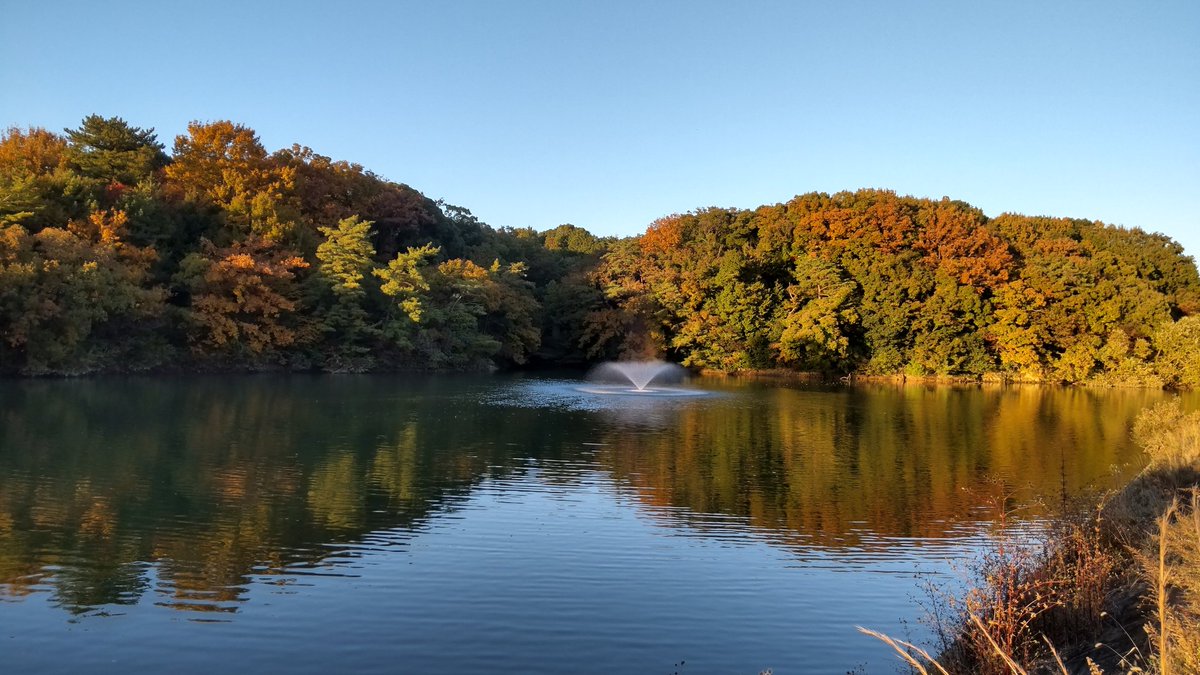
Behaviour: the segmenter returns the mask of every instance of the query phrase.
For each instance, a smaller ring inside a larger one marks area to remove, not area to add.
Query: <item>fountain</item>
[[[675,387],[661,386],[667,384],[680,384],[683,380],[687,372],[678,365],[658,360],[645,361],[607,362],[596,367],[587,376],[588,381],[597,384],[579,388],[582,392],[597,394],[627,394],[653,396],[675,396],[696,395],[703,392]]]

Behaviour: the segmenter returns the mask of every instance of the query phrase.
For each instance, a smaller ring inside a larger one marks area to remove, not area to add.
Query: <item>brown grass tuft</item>
[[[1147,630],[1152,639],[1153,653],[1150,659],[1158,672],[1164,675],[1179,673],[1200,673],[1200,488],[1194,488],[1186,505],[1175,500],[1157,522],[1158,528],[1152,553],[1138,556],[1151,589],[1149,600],[1156,620]]]

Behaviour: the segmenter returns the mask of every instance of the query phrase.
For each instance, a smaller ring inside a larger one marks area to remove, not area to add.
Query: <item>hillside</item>
[[[9,129],[0,139],[0,373],[30,375],[157,370],[278,370],[479,369],[537,364],[574,365],[607,358],[661,355],[691,367],[728,371],[782,369],[839,374],[933,376],[1187,387],[1200,382],[1200,276],[1180,245],[1162,235],[1080,220],[1004,214],[993,219],[961,201],[921,199],[878,190],[805,195],[752,210],[711,208],[658,219],[639,238],[601,238],[571,224],[548,230],[492,228],[469,213],[351,163],[332,160],[299,145],[269,153],[252,129],[230,122],[192,123],[167,152],[153,131],[94,114],[61,135],[41,129]]]

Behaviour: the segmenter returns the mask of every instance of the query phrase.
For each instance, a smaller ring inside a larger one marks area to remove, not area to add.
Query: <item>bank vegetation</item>
[[[611,358],[657,356],[694,368],[730,372],[809,372],[823,375],[1084,383],[1102,386],[1192,387],[1200,383],[1200,275],[1180,245],[1166,236],[1079,219],[1002,214],[992,218],[963,201],[902,196],[883,190],[806,194],[755,209],[707,208],[659,218],[638,237],[604,239],[569,223],[546,231],[490,227],[462,207],[448,204],[351,162],[331,159],[299,144],[270,152],[251,128],[229,121],[194,122],[166,148],[153,131],[94,114],[61,134],[35,127],[0,133],[0,374],[45,375],[151,370],[309,370],[353,372],[387,369],[458,370],[580,364]]]

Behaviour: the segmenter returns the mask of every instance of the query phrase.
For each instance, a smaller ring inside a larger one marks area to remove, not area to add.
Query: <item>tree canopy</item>
[[[721,370],[784,368],[841,374],[986,377],[995,379],[1153,385],[1192,379],[1181,354],[1200,345],[1188,336],[1200,283],[1195,265],[1178,244],[1163,236],[1096,222],[1005,214],[992,220],[963,202],[902,197],[888,191],[862,190],[835,194],[812,193],[752,210],[710,208],[659,219],[640,237],[607,253],[595,275],[607,307],[590,315],[587,335],[596,353],[656,354],[691,366]]]
[[[1017,380],[1197,386],[1195,357],[1200,351],[1200,276],[1180,245],[1165,236],[1091,221],[1006,214],[991,218],[962,201],[920,199],[881,190],[806,194],[753,209],[707,208],[660,218],[638,237],[605,239],[569,223],[547,230],[490,227],[464,207],[447,204],[350,162],[334,160],[299,144],[271,153],[251,128],[226,120],[190,123],[168,152],[153,130],[134,126],[121,118],[90,115],[60,135],[40,128],[10,129],[0,135],[0,373],[65,374],[170,368],[261,370],[486,369],[543,364],[573,365],[622,356],[662,356],[692,367],[722,370],[789,369],[835,374],[964,376]]]

